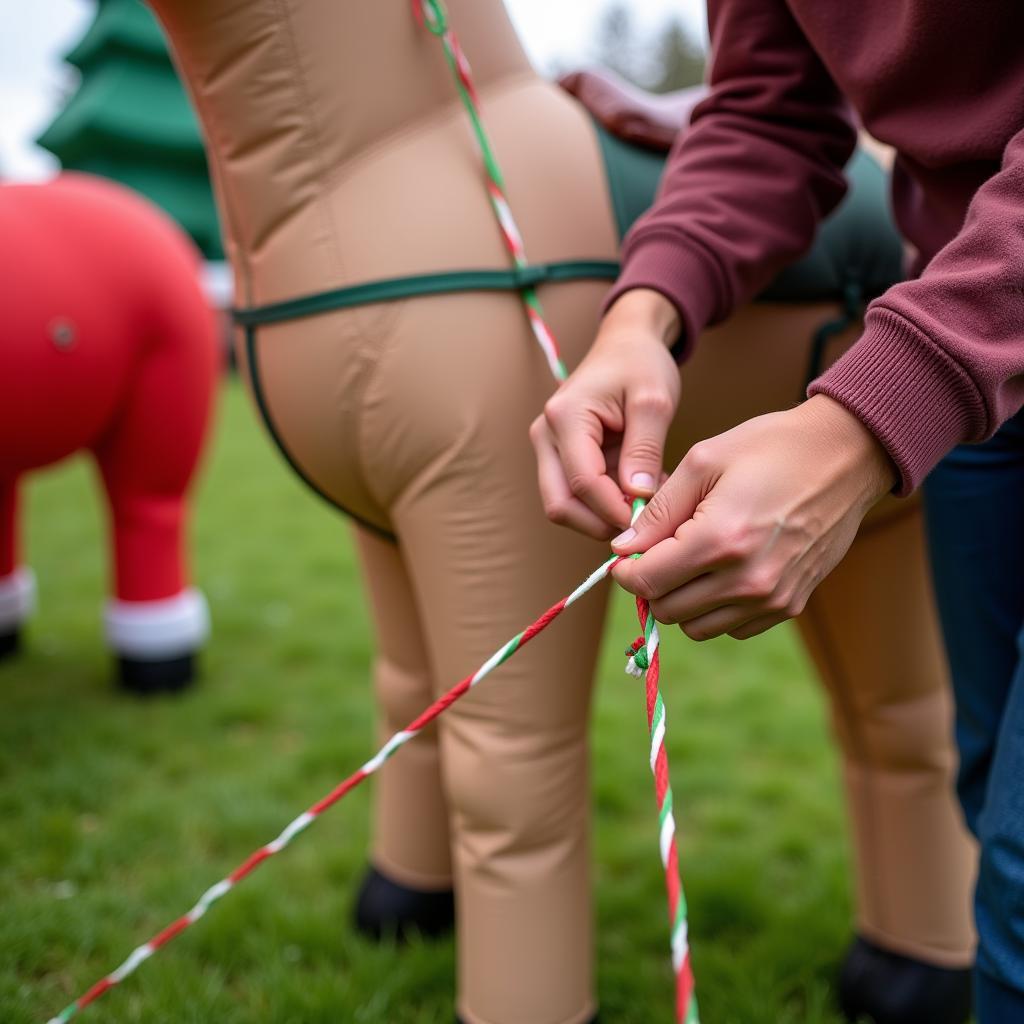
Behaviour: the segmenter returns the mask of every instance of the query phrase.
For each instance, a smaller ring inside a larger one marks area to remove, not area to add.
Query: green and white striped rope
[[[507,198],[504,178],[482,119],[479,99],[468,60],[451,26],[442,0],[412,0],[414,13],[423,25],[441,41],[445,57],[454,78],[458,95],[467,113],[487,176],[487,193],[505,244],[516,267],[522,270],[528,266],[524,243]],[[532,331],[548,363],[549,369],[557,381],[562,382],[569,376],[555,337],[547,323],[535,288],[531,285],[521,289],[521,295]]]

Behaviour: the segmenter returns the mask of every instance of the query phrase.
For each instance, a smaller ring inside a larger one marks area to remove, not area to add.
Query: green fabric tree
[[[169,56],[162,30],[152,13],[138,0],[98,0],[97,14],[84,36],[64,59],[81,72],[80,86],[38,141],[58,158],[63,167],[106,176],[137,190],[167,211],[192,237],[208,259],[223,259],[223,249],[199,126]]]

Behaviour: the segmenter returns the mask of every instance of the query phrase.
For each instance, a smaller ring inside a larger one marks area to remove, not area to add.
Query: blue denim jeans
[[[956,699],[956,736],[960,757],[958,791],[968,826],[981,843],[981,860],[975,898],[975,916],[980,940],[976,971],[978,1024],[1024,1024],[1024,413],[1019,413],[986,443],[958,448],[941,463],[925,483],[928,535],[937,597]]]

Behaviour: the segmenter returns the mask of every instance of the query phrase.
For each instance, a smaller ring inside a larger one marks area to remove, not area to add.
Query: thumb
[[[657,394],[630,395],[626,399],[624,411],[624,428],[618,470],[620,485],[625,493],[649,498],[656,490],[663,474],[663,455],[666,436],[674,413],[673,403],[668,396]]]
[[[634,521],[631,527],[610,542],[616,554],[627,555],[646,551],[654,545],[673,536],[678,528],[692,517],[709,488],[709,472],[693,460],[686,458],[679,465],[662,487],[656,492]]]

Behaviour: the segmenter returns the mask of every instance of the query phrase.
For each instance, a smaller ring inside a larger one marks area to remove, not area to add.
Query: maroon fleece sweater
[[[709,97],[694,110],[691,127],[671,154],[656,204],[626,237],[623,272],[608,301],[633,287],[651,287],[666,295],[679,310],[688,339],[755,295],[782,267],[809,248],[818,222],[838,203],[846,189],[842,170],[856,142],[848,106],[873,136],[897,149],[892,196],[898,225],[916,253],[911,280],[895,285],[868,307],[863,338],[808,390],[833,397],[858,416],[885,446],[901,475],[900,492],[907,493],[956,443],[982,440],[1024,404],[1024,0],[708,0],[712,56]]]

